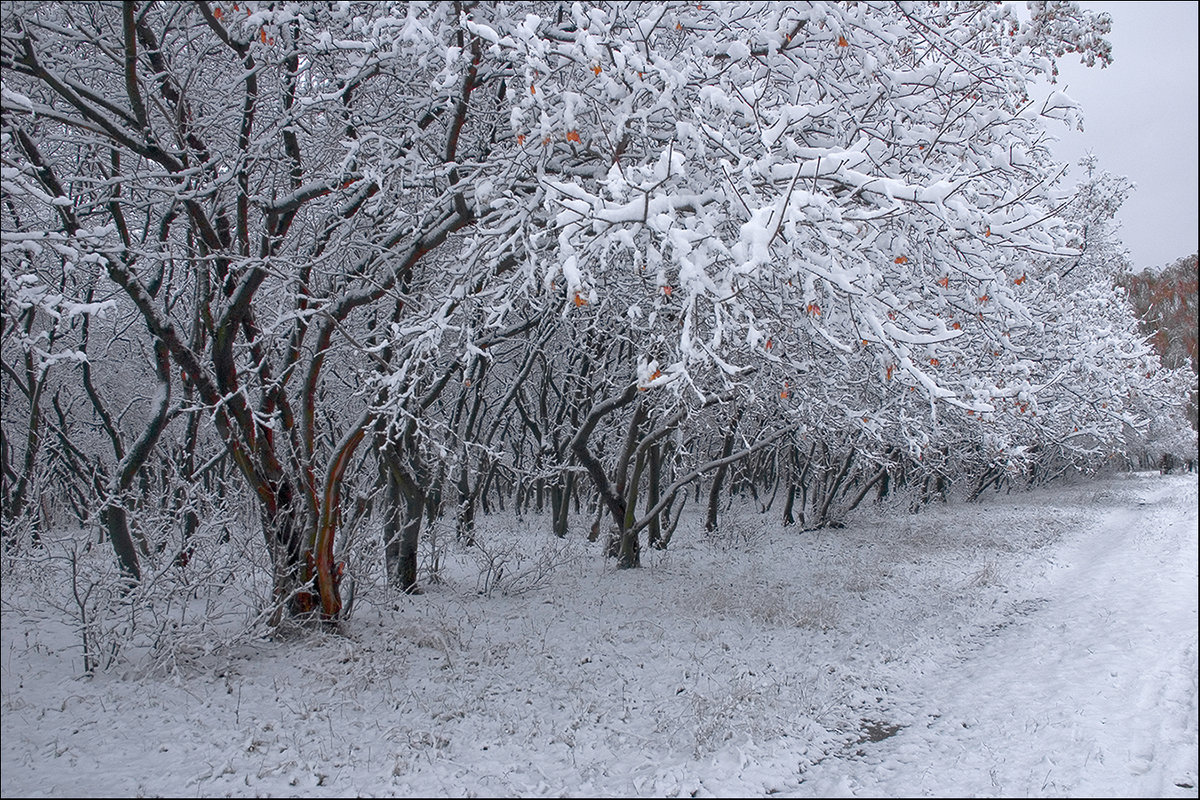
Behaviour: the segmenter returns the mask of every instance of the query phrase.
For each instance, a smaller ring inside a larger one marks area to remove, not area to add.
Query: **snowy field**
[[[129,660],[93,678],[83,678],[76,633],[35,602],[31,586],[7,575],[3,585],[2,785],[3,795],[333,796],[824,796],[835,795],[1197,797],[1197,479],[1142,473],[934,507],[918,515],[864,509],[843,529],[801,532],[752,513],[730,511],[722,535],[710,540],[682,527],[669,551],[648,553],[642,570],[616,572],[576,530],[565,543],[535,531],[544,521],[488,522],[484,534],[492,559],[448,546],[440,581],[418,597],[393,597],[374,586],[360,591],[356,616],[339,631],[241,640],[162,665]]]

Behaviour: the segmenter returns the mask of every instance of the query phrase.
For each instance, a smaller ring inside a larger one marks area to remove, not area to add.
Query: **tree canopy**
[[[730,468],[770,462],[747,482],[824,480],[801,500],[813,525],[905,469],[927,481],[965,474],[980,485],[1038,461],[1073,467],[1104,461],[1167,404],[1178,374],[1162,369],[1113,292],[1122,251],[1110,224],[1128,187],[1094,168],[1074,187],[1046,146],[1054,126],[1080,124],[1079,108],[1064,93],[1030,94],[1064,56],[1103,66],[1111,60],[1108,18],[1066,2],[1031,3],[1028,19],[996,3],[123,3],[16,3],[5,13],[0,44],[3,84],[4,497],[8,518],[24,516],[36,485],[63,484],[78,519],[102,521],[131,586],[155,544],[128,519],[153,474],[176,493],[182,555],[201,523],[188,497],[210,471],[236,470],[260,518],[280,610],[340,614],[339,540],[380,496],[388,572],[397,588],[413,590],[421,522],[451,509],[468,539],[476,505],[526,486],[549,487],[558,533],[585,477],[614,528],[612,554],[636,567],[640,531],[664,546],[690,486],[707,479],[715,499]]]

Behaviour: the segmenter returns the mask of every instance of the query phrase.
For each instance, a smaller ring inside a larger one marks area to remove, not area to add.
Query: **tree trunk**
[[[412,594],[421,593],[417,583],[418,550],[419,536],[424,508],[424,498],[415,481],[395,463],[385,465],[387,472],[387,495],[388,511],[384,526],[385,564],[390,585],[401,591]]]
[[[789,481],[787,496],[783,512],[783,526],[787,527],[795,524],[795,520],[793,512],[797,490],[796,484]]]
[[[141,581],[141,574],[137,552],[129,529],[127,512],[121,505],[106,505],[99,513],[100,520],[114,549],[121,572],[130,587]]]
[[[652,509],[658,504],[661,498],[661,471],[660,466],[661,446],[657,443],[650,447],[648,454],[648,462],[649,470],[647,492],[647,508]],[[661,549],[660,542],[662,541],[661,514],[655,514],[648,526],[648,543],[651,548]]]
[[[424,500],[420,493],[405,492],[405,520],[401,533],[398,562],[396,566],[396,579],[394,585],[409,594],[420,594],[421,590],[417,582],[418,562],[418,544],[424,506]]]
[[[619,568],[634,568],[640,566],[640,545],[639,534],[634,528],[637,504],[638,489],[646,458],[645,451],[640,451],[637,456],[633,475],[629,485],[626,500],[626,515],[620,527],[620,538],[617,556]]]
[[[299,499],[295,497],[289,481],[284,479],[277,483],[268,502],[260,494],[260,507],[263,533],[273,565],[273,590],[277,609],[272,618],[272,624],[279,624],[285,607],[292,617],[310,614],[316,609],[319,601],[314,586],[308,585],[304,572],[311,566],[306,563],[303,544],[305,530],[309,527],[304,524]]]
[[[705,529],[709,533],[716,532],[718,525],[718,515],[722,485],[728,468],[728,464],[723,464],[716,469],[709,495]],[[730,423],[729,428],[723,442],[720,458],[727,459],[732,454],[735,441],[735,433],[741,414],[741,409],[737,409]]]
[[[575,476],[573,472],[567,471],[561,475],[561,485],[557,484],[552,495],[553,507],[552,531],[555,536],[562,538],[566,536],[568,525],[568,517],[571,499],[574,491]]]
[[[469,454],[464,446],[462,456],[462,465],[457,483],[458,501],[458,511],[456,519],[456,533],[458,540],[467,546],[475,545],[474,532],[476,495],[471,484],[469,466]]]
[[[855,450],[852,446],[848,452],[839,470],[828,485],[827,490],[817,516],[816,526],[825,526],[829,521],[829,511],[848,472],[855,454]]]

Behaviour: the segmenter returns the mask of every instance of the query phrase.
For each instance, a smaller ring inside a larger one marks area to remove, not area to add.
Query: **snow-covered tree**
[[[625,378],[599,394],[592,413],[628,411],[633,435],[644,388],[659,408],[736,391],[748,402],[782,403],[776,428],[801,420],[811,429],[849,425],[904,444],[915,455],[932,440],[931,420],[947,413],[995,413],[995,399],[1019,395],[1000,366],[1010,338],[1047,308],[1045,293],[1027,284],[1028,262],[1038,256],[1075,255],[1055,184],[1062,170],[1045,148],[1047,122],[1076,121],[1076,106],[1062,94],[1030,99],[1030,83],[1054,72],[1054,58],[1071,49],[1090,62],[1107,60],[1106,20],[1067,4],[1037,5],[1024,25],[1005,7],[983,4],[891,6],[672,4],[563,8],[552,19],[473,16],[468,28],[485,42],[483,54],[510,60],[525,86],[509,116],[518,155],[537,170],[546,220],[529,218],[526,267],[561,314],[629,342]],[[609,463],[619,486],[628,459],[616,448]],[[616,524],[624,525],[624,505],[614,493],[608,500]],[[600,481],[598,464],[581,450],[579,456]]]
[[[295,613],[340,610],[333,542],[344,517],[341,494],[360,444],[369,440],[385,477],[410,504],[394,569],[403,588],[415,581],[415,538],[427,497],[463,448],[462,471],[506,428],[454,412],[445,392],[487,369],[528,385],[530,394],[492,389],[502,408],[531,409],[533,381],[569,377],[562,413],[542,423],[538,451],[559,470],[579,465],[593,480],[618,531],[623,565],[636,565],[637,532],[655,523],[685,485],[798,430],[830,427],[918,453],[937,438],[936,420],[1003,413],[1001,401],[1029,402],[1011,382],[1025,331],[1038,327],[1057,299],[1029,276],[1032,262],[1081,252],[1055,185],[1063,170],[1046,149],[1048,125],[1077,122],[1077,107],[1061,93],[1033,98],[1029,90],[1067,51],[1090,64],[1109,61],[1108,19],[1066,2],[1033,3],[1028,21],[995,3],[250,3],[10,4],[2,28],[4,170],[27,188],[3,209],[4,235],[61,240],[72,251],[63,268],[101,279],[139,314],[152,342],[175,366],[159,380],[183,385],[191,407],[206,413],[259,504],[279,601]],[[744,439],[680,463],[642,516],[635,513],[639,477],[675,432],[719,408],[727,416],[758,414]],[[22,281],[22,266],[6,253],[6,274]],[[565,348],[539,361],[528,346]]]

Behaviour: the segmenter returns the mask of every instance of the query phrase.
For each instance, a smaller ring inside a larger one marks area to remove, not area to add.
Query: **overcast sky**
[[[1081,6],[1109,13],[1113,19],[1112,41],[1114,62],[1106,69],[1084,67],[1069,55],[1061,59],[1059,84],[1084,108],[1085,130],[1081,133],[1057,129],[1061,140],[1054,150],[1061,158],[1074,162],[1088,151],[1098,155],[1102,169],[1130,177],[1138,187],[1122,210],[1122,238],[1129,249],[1135,269],[1164,265],[1197,251],[1198,205],[1197,150],[1198,47],[1197,42],[1198,18],[1196,2],[1099,2],[1083,0]]]

